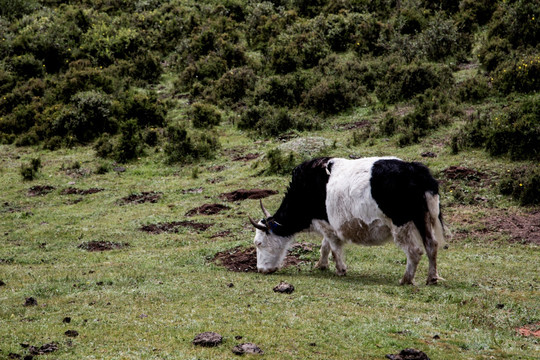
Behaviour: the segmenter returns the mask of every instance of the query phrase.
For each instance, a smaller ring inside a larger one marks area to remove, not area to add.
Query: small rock
[[[25,306],[36,306],[38,305],[37,300],[32,297],[29,297],[25,299],[24,307]]]
[[[429,151],[427,152],[425,152],[420,155],[423,157],[425,157],[434,158],[438,156],[434,153]]]
[[[124,167],[114,167],[113,170],[114,171],[119,173],[127,171],[126,170],[126,168]]]
[[[71,322],[71,318],[69,317],[64,317],[63,321],[61,322],[65,323],[69,323]]]
[[[410,348],[408,348],[403,350],[398,354],[390,354],[386,355],[386,358],[392,360],[430,360],[428,356],[423,352],[422,351]]]
[[[67,330],[64,334],[69,337],[76,337],[80,334],[75,330]]]
[[[9,359],[18,359],[22,358],[21,355],[14,353],[9,353],[8,356]]]
[[[500,303],[496,305],[496,308],[499,309],[503,309],[505,306],[505,304]]]
[[[4,281],[0,280],[0,286],[6,286],[6,283]]]
[[[236,340],[240,340],[244,337],[239,335],[238,335],[236,336],[235,337]]]
[[[275,292],[290,294],[294,291],[294,286],[288,283],[282,281],[280,284],[274,287],[273,290]]]
[[[230,288],[233,288],[234,286],[234,284],[233,283],[229,283],[227,286]]]
[[[234,347],[232,350],[233,353],[237,355],[250,354],[264,354],[264,352],[256,345],[252,343],[244,343]]]
[[[194,345],[206,347],[213,347],[217,346],[222,343],[222,337],[220,334],[213,332],[204,332],[200,334],[199,334],[194,338],[193,343]]]
[[[434,341],[435,340],[439,340],[440,339],[440,335],[437,334],[433,336]]]

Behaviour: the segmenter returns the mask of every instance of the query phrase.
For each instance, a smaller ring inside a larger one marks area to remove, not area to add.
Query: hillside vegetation
[[[258,344],[269,358],[378,359],[410,347],[424,351],[433,359],[537,358],[540,321],[538,263],[540,236],[540,1],[314,0],[206,0],[74,1],[0,0],[0,325],[0,358],[34,356],[52,349],[54,358],[161,359],[232,358],[231,347],[246,341]],[[426,259],[421,261],[416,286],[398,287],[406,256],[392,244],[381,247],[347,247],[348,276],[314,270],[320,238],[303,233],[287,267],[267,277],[248,267],[233,272],[225,268],[238,252],[253,261],[253,229],[246,216],[262,217],[257,198],[245,198],[250,191],[261,196],[271,212],[279,206],[294,167],[307,158],[318,156],[360,157],[387,155],[426,163],[440,183],[443,214],[450,232],[447,249],[440,251],[439,272],[447,280],[435,287],[424,286]],[[223,345],[203,350],[191,343],[196,334],[215,330],[224,336]],[[296,286],[293,294],[275,294],[271,289],[283,279]]]

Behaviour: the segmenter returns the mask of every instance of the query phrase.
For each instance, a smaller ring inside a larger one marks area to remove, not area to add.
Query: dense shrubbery
[[[193,1],[66,1],[3,1],[0,15],[0,142],[28,146],[40,144],[49,149],[95,141],[97,155],[125,161],[141,154],[143,144],[156,147],[167,127],[167,153],[170,161],[185,161],[212,156],[218,145],[215,136],[197,132],[218,125],[226,112],[238,127],[260,136],[270,137],[317,127],[325,117],[378,101],[378,107],[401,103],[412,110],[403,116],[388,114],[365,133],[353,135],[352,143],[379,135],[396,135],[401,146],[413,143],[440,126],[448,123],[456,113],[452,98],[472,104],[514,93],[531,98],[539,89],[538,39],[540,35],[540,24],[535,3],[523,0],[502,1],[474,0],[430,1],[351,0]],[[465,127],[471,131],[454,141],[456,148],[467,146],[485,147],[492,155],[509,154],[514,158],[530,158],[508,141],[522,135],[529,147],[533,143],[536,125],[527,104],[517,104],[502,112],[500,126],[494,125],[491,116],[483,115]],[[190,105],[184,125],[168,125],[167,108],[175,100],[162,100],[170,87],[155,87],[165,73],[174,84],[174,96],[188,98]],[[455,83],[452,74],[464,62],[473,64],[478,60],[483,67]],[[127,146],[132,141],[139,145]]]
[[[500,181],[499,188],[500,192],[504,195],[510,195],[519,201],[521,205],[540,205],[540,167],[536,166],[531,168],[518,168],[511,171],[509,170],[505,177]]]
[[[471,117],[459,134],[455,135],[455,141],[459,148],[474,147],[483,147],[492,155],[497,156],[508,155],[511,159],[518,160],[536,160],[540,159],[540,117],[540,98],[536,95],[522,103],[517,103],[505,109],[494,111],[490,114],[476,114]]]

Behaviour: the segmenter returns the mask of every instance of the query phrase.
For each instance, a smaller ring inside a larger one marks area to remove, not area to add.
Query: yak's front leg
[[[346,275],[347,269],[345,262],[345,259],[343,251],[343,247],[344,243],[336,237],[329,239],[329,243],[333,258],[335,262],[336,266],[336,271],[337,275],[342,276]]]
[[[417,268],[423,252],[415,240],[413,232],[415,229],[411,222],[402,226],[393,228],[393,234],[395,242],[400,246],[405,253],[407,257],[406,271],[400,283],[402,285],[409,284],[414,286],[414,279]]]

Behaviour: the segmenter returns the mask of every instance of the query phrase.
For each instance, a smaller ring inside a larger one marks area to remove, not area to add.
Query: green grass
[[[422,285],[427,275],[427,260],[423,258],[416,278],[418,286],[398,286],[405,267],[405,256],[393,243],[382,247],[348,247],[346,253],[349,270],[346,278],[312,268],[318,254],[308,254],[310,261],[300,267],[284,269],[273,275],[231,272],[209,261],[218,251],[251,244],[254,233],[246,215],[261,216],[256,199],[226,204],[232,208],[218,215],[193,217],[188,220],[216,223],[204,233],[182,228],[178,234],[151,235],[138,230],[144,224],[184,220],[186,211],[206,203],[224,203],[217,195],[241,188],[271,188],[281,193],[264,200],[268,209],[277,209],[290,178],[257,176],[266,165],[263,157],[247,162],[231,161],[230,151],[263,154],[279,144],[271,141],[255,141],[226,121],[217,128],[223,148],[216,160],[190,165],[165,166],[163,153],[150,150],[139,160],[125,166],[126,172],[73,177],[60,168],[79,160],[82,169],[96,170],[99,161],[90,146],[52,151],[0,145],[0,166],[0,279],[7,285],[0,287],[0,358],[7,357],[9,353],[27,354],[21,343],[37,346],[55,341],[60,349],[48,357],[59,359],[231,359],[233,345],[253,341],[272,359],[379,359],[408,347],[420,349],[433,359],[538,358],[539,339],[517,335],[516,328],[540,321],[539,304],[538,246],[510,243],[504,233],[478,235],[475,231],[488,211],[507,208],[515,213],[524,213],[512,200],[499,196],[494,185],[478,186],[460,182],[451,185],[484,196],[488,200],[474,205],[457,202],[448,184],[442,187],[443,207],[452,228],[462,234],[439,253],[439,269],[446,281],[435,287]],[[357,147],[346,147],[351,131],[337,131],[334,126],[366,119],[373,120],[379,115],[363,109],[333,118],[320,130],[298,135],[323,137],[337,145],[326,150],[330,156],[396,155],[405,159],[424,161],[438,177],[447,166],[459,165],[489,172],[494,179],[508,168],[521,165],[502,159],[493,159],[478,150],[451,155],[447,143],[453,128],[441,128],[419,144],[398,148],[396,138],[378,138]],[[164,194],[156,204],[117,205],[119,198],[144,191],[158,191]],[[217,348],[199,348],[190,344],[196,334],[212,330],[224,335],[224,343]],[[83,242],[95,240],[130,243],[125,249],[91,253],[77,247]],[[35,181],[22,182],[19,165],[39,155],[43,165]],[[106,190],[92,195],[59,195],[68,185],[83,189],[98,187]],[[55,190],[43,196],[27,197],[27,188],[37,185],[53,185]],[[292,295],[276,294],[271,289],[282,280],[296,286]],[[25,297],[35,297],[39,306],[24,308]],[[318,236],[303,234],[299,240],[320,243]],[[203,187],[201,194],[184,194],[181,190]],[[437,158],[421,158],[423,151],[437,152]],[[78,330],[78,338],[65,337],[65,330]],[[211,238],[213,234],[230,229],[230,236]],[[63,324],[64,317],[71,317],[72,323]],[[223,171],[215,172],[216,165],[225,166]]]

